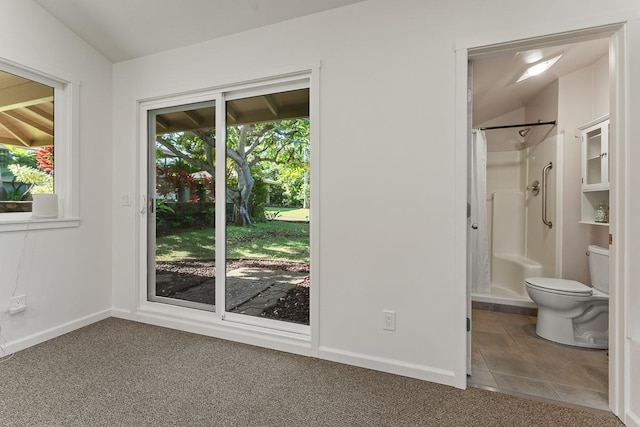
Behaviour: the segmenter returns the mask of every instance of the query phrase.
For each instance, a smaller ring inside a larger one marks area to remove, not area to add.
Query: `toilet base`
[[[536,327],[536,334],[545,339],[562,344],[586,348],[601,349],[608,349],[608,306],[601,304],[594,304],[587,309],[584,313],[576,317],[564,317],[562,312],[538,307],[538,315]]]

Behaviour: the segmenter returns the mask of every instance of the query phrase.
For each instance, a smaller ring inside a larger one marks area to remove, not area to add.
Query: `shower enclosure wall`
[[[559,203],[560,198],[558,177],[562,176],[562,166],[558,148],[562,134],[548,138],[536,146],[518,151],[487,152],[486,178],[487,194],[486,200],[490,271],[490,293],[473,291],[471,298],[475,301],[531,307],[536,307],[526,293],[525,281],[526,277],[560,277],[561,267],[557,254],[561,253],[557,237],[562,226]],[[546,191],[542,189],[543,169],[551,163],[545,175]],[[546,225],[543,221],[543,200],[546,200]],[[538,192],[533,191],[533,181],[538,181]],[[489,131],[487,137],[491,138]]]

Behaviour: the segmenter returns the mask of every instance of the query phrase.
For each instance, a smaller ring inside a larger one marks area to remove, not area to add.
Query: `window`
[[[77,201],[72,196],[72,167],[71,157],[72,134],[67,117],[71,111],[71,85],[8,63],[0,63],[0,231],[9,231],[22,228],[21,224],[31,221],[32,199],[34,194],[55,192],[60,200],[59,217],[70,218],[77,215]],[[64,227],[76,225],[58,219],[54,221],[44,221],[32,228]],[[57,225],[50,224],[58,221]]]
[[[2,179],[0,190],[0,213],[13,212],[30,212],[32,195],[36,193],[52,193],[54,189],[53,175],[54,121],[54,88],[4,71],[0,71],[0,146],[2,159],[0,163],[0,175]]]

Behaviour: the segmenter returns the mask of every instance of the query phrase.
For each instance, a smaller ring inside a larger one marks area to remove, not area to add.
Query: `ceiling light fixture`
[[[517,82],[523,81],[529,78],[540,74],[547,70],[557,62],[561,58],[562,54],[547,60],[538,63],[531,66],[518,78]]]

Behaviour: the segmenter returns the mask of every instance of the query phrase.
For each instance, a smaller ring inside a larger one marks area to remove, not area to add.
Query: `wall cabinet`
[[[597,213],[603,204],[608,213],[609,199],[609,120],[608,114],[579,128],[582,147],[582,172],[581,223],[601,225],[608,225],[608,218],[604,222]]]

